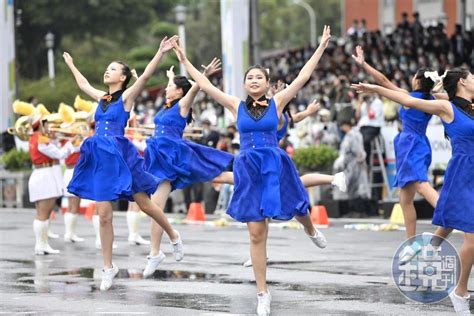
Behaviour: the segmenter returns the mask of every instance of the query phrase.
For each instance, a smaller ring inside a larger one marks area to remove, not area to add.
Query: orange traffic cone
[[[81,199],[80,204],[80,205],[78,213],[84,215],[85,215],[87,211],[87,207],[88,207],[90,203],[94,203],[92,201],[88,200]]]
[[[186,219],[188,221],[205,221],[206,219],[204,211],[201,203],[197,202],[190,204],[188,212]]]
[[[48,219],[52,220],[55,220],[57,218],[56,213],[54,210],[50,213],[50,218]]]
[[[325,228],[329,226],[329,221],[326,208],[324,205],[316,205],[312,207],[310,216],[312,222],[316,227],[320,227]]]
[[[67,212],[69,204],[68,198],[64,197],[62,197],[61,200],[61,212],[63,216],[66,212]]]
[[[93,217],[96,213],[96,203],[92,201],[91,201],[86,208],[85,215],[84,215],[87,220],[92,220]]]

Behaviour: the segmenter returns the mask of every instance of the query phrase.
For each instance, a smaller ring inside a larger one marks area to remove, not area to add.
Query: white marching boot
[[[100,216],[98,215],[93,215],[93,216],[92,220],[96,238],[95,239],[95,248],[100,250],[101,248],[102,250],[100,235]],[[117,246],[114,242],[113,245],[113,249],[117,248]]]
[[[139,234],[139,228],[140,224],[141,216],[140,212],[132,211],[127,211],[127,224],[129,232],[128,241],[130,245],[150,245],[150,241],[143,239]]]
[[[79,215],[68,212],[67,211],[64,215],[65,230],[64,239],[65,242],[83,242],[85,238],[81,238],[77,236],[75,232],[76,230],[76,225],[78,216]]]
[[[54,239],[58,239],[59,237],[59,235],[53,232],[49,229],[50,220],[48,220],[48,231],[47,233],[49,238]]]
[[[48,236],[49,220],[42,221],[35,219],[33,223],[33,228],[35,236],[36,241],[35,248],[35,254],[39,255],[54,254],[58,254],[61,252],[52,248],[48,243]]]

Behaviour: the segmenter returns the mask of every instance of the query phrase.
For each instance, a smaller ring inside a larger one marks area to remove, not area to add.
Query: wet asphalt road
[[[252,269],[241,265],[249,257],[248,236],[245,226],[237,225],[218,227],[211,225],[176,225],[185,243],[185,259],[181,262],[174,262],[168,240],[164,238],[162,247],[167,257],[152,279],[142,279],[141,273],[146,263],[147,246],[128,246],[125,213],[115,213],[114,222],[117,248],[114,252],[114,262],[121,270],[109,292],[100,292],[98,288],[100,283],[101,253],[93,247],[94,234],[91,222],[81,217],[78,223],[78,235],[87,239],[84,243],[66,244],[61,239],[51,240],[50,244],[61,251],[61,255],[35,256],[33,252],[34,240],[32,225],[34,210],[0,209],[0,314],[13,313],[51,315],[117,314],[138,315],[198,315],[255,314],[257,301]],[[431,305],[418,304],[405,299],[398,291],[391,278],[391,260],[398,246],[404,239],[404,231],[380,232],[348,230],[342,226],[355,221],[348,219],[332,221],[330,229],[323,229],[329,244],[324,251],[315,247],[301,229],[289,228],[285,229],[274,223],[270,229],[268,247],[269,264],[267,276],[272,298],[272,315],[402,315],[453,315],[450,299]],[[62,216],[52,222],[52,230],[60,235],[64,232]],[[144,219],[140,231],[144,237],[149,238],[149,221]],[[418,225],[419,232],[433,231],[433,227],[426,221]],[[450,239],[458,248],[462,242],[462,235],[456,234]],[[474,290],[474,277],[470,278],[470,289]]]

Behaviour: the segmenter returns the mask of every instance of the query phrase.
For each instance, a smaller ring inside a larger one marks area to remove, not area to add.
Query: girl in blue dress
[[[235,180],[234,193],[226,214],[241,222],[247,223],[250,237],[250,250],[257,287],[258,314],[269,314],[271,298],[266,282],[266,245],[268,228],[266,219],[291,220],[294,216],[304,227],[305,231],[314,243],[322,249],[328,245],[323,234],[314,228],[309,217],[309,199],[291,158],[278,147],[277,136],[278,122],[287,103],[291,100],[310,78],[330,39],[330,28],[325,26],[320,45],[294,81],[285,89],[276,94],[270,100],[266,99],[265,94],[269,87],[268,72],[261,66],[254,66],[248,69],[244,78],[244,86],[248,96],[245,102],[236,97],[226,94],[217,88],[188,61],[183,50],[175,42],[175,51],[180,61],[202,90],[230,111],[236,119],[240,135],[241,150],[234,160],[234,172]]]
[[[147,140],[147,147],[145,151],[146,170],[161,180],[158,187],[151,200],[163,210],[169,195],[172,190],[183,188],[197,182],[208,182],[225,170],[233,158],[231,154],[205,146],[183,139],[183,130],[190,121],[193,101],[199,90],[198,84],[192,85],[185,76],[175,76],[172,67],[167,73],[169,82],[165,90],[167,103],[157,114],[154,119],[155,127],[155,135]],[[165,258],[164,253],[160,250],[161,238],[164,230],[158,225],[152,222],[151,233],[151,248],[146,268],[143,273],[144,277],[150,277]],[[205,67],[203,74],[207,77],[220,70],[220,59],[214,58],[210,64]],[[182,261],[183,253],[175,254],[175,260]]]
[[[470,272],[474,262],[474,142],[474,106],[472,102],[474,98],[474,75],[467,70],[458,68],[448,71],[443,81],[443,85],[449,96],[449,100],[426,100],[412,97],[402,92],[390,90],[376,85],[362,84],[353,85],[355,89],[365,92],[374,92],[384,96],[407,107],[412,108],[431,114],[440,116],[452,146],[452,156],[448,164],[445,175],[444,182],[435,210],[432,223],[449,231],[456,229],[464,232],[464,241],[460,250],[461,268],[460,278],[457,287],[449,294],[456,313],[469,314],[469,301],[470,297],[467,289]]]
[[[66,63],[73,74],[80,89],[94,99],[100,101],[95,113],[95,134],[84,141],[80,151],[81,156],[75,167],[73,177],[68,187],[69,192],[82,198],[97,201],[97,208],[100,218],[100,233],[104,263],[104,267],[100,289],[104,291],[111,287],[113,279],[118,272],[117,266],[112,263],[112,249],[114,234],[112,223],[112,201],[125,198],[131,201],[135,200],[142,210],[153,218],[167,232],[175,252],[181,253],[183,247],[178,232],[173,229],[162,210],[150,200],[149,196],[155,192],[159,183],[159,179],[145,171],[144,161],[134,146],[123,134],[135,99],[144,88],[146,83],[153,74],[163,55],[173,47],[173,43],[177,41],[177,35],[169,39],[164,38],[155,56],[147,66],[144,72],[128,90],[127,86],[132,76],[132,72],[127,65],[119,61],[112,62],[107,68],[104,74],[104,83],[108,88],[107,92],[92,87],[87,80],[74,65],[72,57],[67,53],[62,54]]]
[[[292,115],[289,111],[287,104],[281,116],[279,119],[277,133],[277,140],[278,142],[286,136],[289,127],[292,128],[294,124],[300,122],[309,116],[315,113],[320,109],[320,103],[315,100],[309,104],[305,110]],[[328,175],[317,173],[309,173],[301,176],[300,178],[305,188],[322,185],[333,185],[343,192],[346,192],[347,187],[345,174],[342,171],[333,175]],[[212,181],[218,183],[234,184],[234,176],[232,172],[224,172]],[[284,89],[285,85],[281,89],[277,88],[273,90],[276,93]],[[250,260],[247,260],[244,266],[251,266]]]
[[[418,109],[410,108],[402,103],[399,116],[402,123],[402,129],[394,140],[394,145],[396,160],[396,177],[394,185],[400,188],[400,205],[403,211],[407,239],[414,237],[416,233],[416,223],[417,217],[414,202],[414,198],[416,191],[420,194],[435,208],[439,195],[430,184],[427,175],[431,160],[431,149],[429,141],[426,135],[426,130],[432,114]],[[366,71],[375,78],[377,83],[390,90],[401,92],[416,98],[428,100],[441,99],[447,99],[446,94],[442,93],[431,94],[436,81],[429,69],[419,69],[412,79],[412,93],[400,88],[393,83],[384,75],[366,62],[361,46],[356,46],[356,55],[352,55],[356,62]],[[399,263],[403,265],[410,261],[413,257],[421,251],[421,245],[416,242],[405,247],[400,254]],[[445,238],[450,233],[441,227],[436,230],[435,235]]]

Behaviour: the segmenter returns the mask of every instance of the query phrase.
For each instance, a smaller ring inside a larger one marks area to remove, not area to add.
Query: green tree
[[[201,1],[189,0],[182,3],[188,8],[187,19],[185,24],[186,30],[186,49],[190,58],[195,65],[207,64],[212,58],[216,57],[221,58],[221,31],[220,8],[220,1],[216,0]]]
[[[262,49],[267,50],[282,49],[307,46],[310,42],[310,23],[309,16],[305,9],[298,5],[294,4],[292,0],[259,0],[259,9]],[[340,0],[327,0],[323,1],[317,0],[304,0],[315,10],[317,25],[317,37],[321,35],[324,25],[330,25],[332,29],[332,33],[338,35],[340,28],[340,19],[341,13]]]
[[[16,37],[18,48],[19,71],[21,76],[33,79],[40,78],[46,71],[46,50],[44,39],[47,32],[51,31],[55,36],[55,47],[61,47],[62,37],[69,36],[77,43],[89,40],[97,36],[102,37],[108,37],[120,43],[134,44],[138,38],[136,34],[140,31],[142,26],[146,26],[149,21],[166,15],[170,10],[173,4],[173,0],[116,0],[112,1],[104,0],[77,0],[73,1],[55,0],[37,0],[33,1],[21,0],[15,2],[17,9],[21,10],[21,24],[17,29],[18,33]]]

